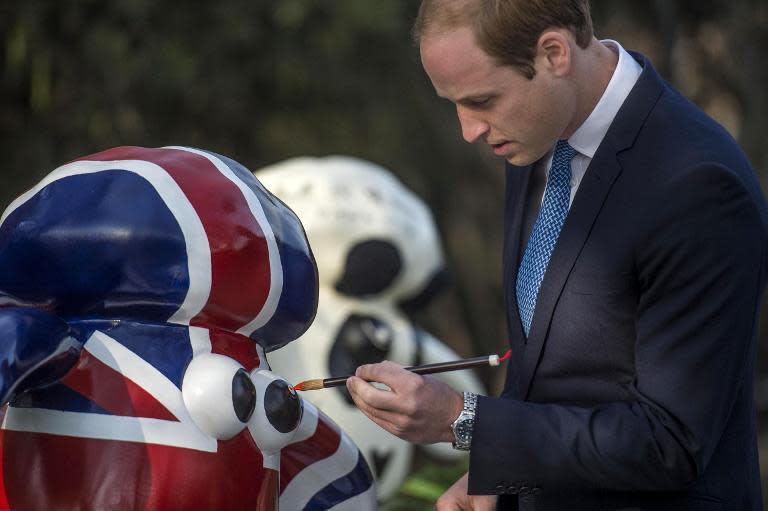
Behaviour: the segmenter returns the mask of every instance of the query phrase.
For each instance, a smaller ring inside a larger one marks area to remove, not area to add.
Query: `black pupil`
[[[279,380],[275,380],[269,384],[265,392],[264,405],[266,416],[272,426],[278,431],[282,433],[287,433],[293,431],[298,425],[301,419],[303,411],[303,406],[297,394],[285,381]]]
[[[232,378],[232,398],[235,412],[238,418],[241,422],[245,423],[249,420],[255,409],[256,401],[256,389],[247,372],[243,369],[239,369]]]

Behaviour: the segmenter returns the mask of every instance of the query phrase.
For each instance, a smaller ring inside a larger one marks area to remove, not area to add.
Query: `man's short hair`
[[[535,76],[534,61],[536,45],[540,36],[546,29],[554,27],[566,28],[572,32],[578,45],[585,49],[594,35],[588,0],[423,0],[413,28],[414,40],[419,43],[422,36],[447,32],[460,27],[468,26],[473,30],[479,47],[500,64],[514,66],[530,79]]]

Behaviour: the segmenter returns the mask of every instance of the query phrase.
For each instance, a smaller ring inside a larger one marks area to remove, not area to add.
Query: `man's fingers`
[[[369,409],[369,410],[364,411],[365,415],[372,421],[395,436],[402,434],[402,431],[400,427],[397,423],[393,421],[394,417],[390,416],[387,412],[383,412]]]
[[[374,408],[368,405],[363,401],[353,395],[353,399],[361,412],[365,414],[368,418],[379,426],[392,434],[396,435],[402,430],[397,424],[397,415],[390,412]]]
[[[467,474],[466,474],[447,489],[445,493],[442,494],[435,504],[434,511],[463,511],[470,510],[467,492]]]
[[[403,415],[396,411],[392,411],[372,405],[359,395],[351,392],[351,395],[355,403],[361,411],[370,417],[380,419],[392,424],[397,424],[402,416]]]
[[[401,383],[417,376],[409,371],[406,370],[401,366],[390,361],[385,361],[380,363],[363,365],[357,368],[355,375],[363,380],[380,382],[385,384],[394,390]]]
[[[368,382],[358,377],[354,376],[347,379],[347,387],[354,400],[361,409],[361,403],[368,408],[374,408],[380,410],[397,410],[397,397],[393,392],[385,390],[378,389]]]

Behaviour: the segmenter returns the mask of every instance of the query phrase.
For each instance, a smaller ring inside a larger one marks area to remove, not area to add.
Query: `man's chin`
[[[514,166],[522,167],[530,165],[536,161],[536,159],[530,157],[530,155],[522,154],[518,153],[516,154],[509,154],[504,157],[506,161],[510,164]]]

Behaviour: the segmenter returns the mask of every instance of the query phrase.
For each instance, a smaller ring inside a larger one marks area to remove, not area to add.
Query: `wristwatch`
[[[454,434],[455,440],[452,444],[454,449],[468,451],[471,446],[475,415],[475,410],[477,402],[477,395],[473,393],[464,391],[463,394],[463,408],[457,419],[452,423],[451,428]]]

